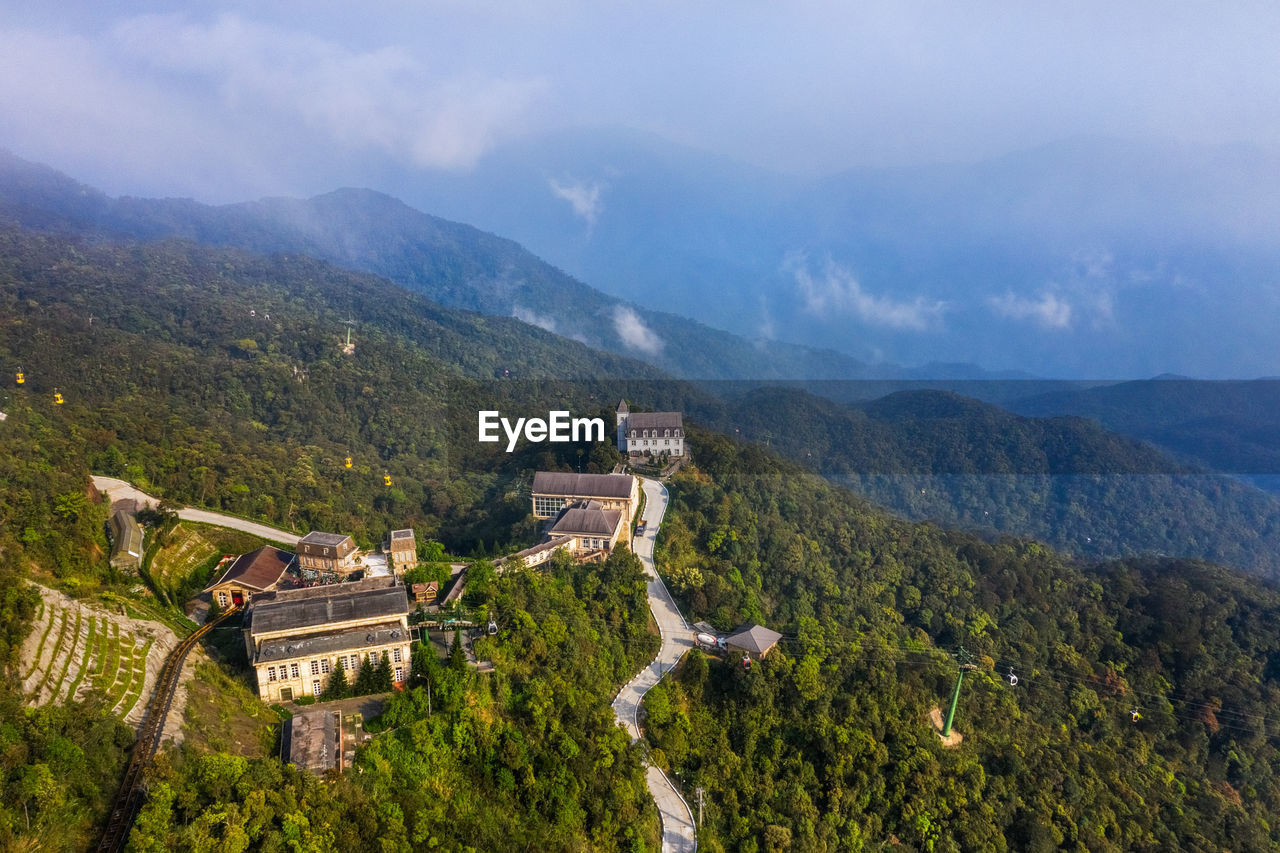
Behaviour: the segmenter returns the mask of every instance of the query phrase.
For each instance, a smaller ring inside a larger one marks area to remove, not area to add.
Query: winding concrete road
[[[634,741],[639,739],[638,710],[645,694],[668,672],[692,646],[691,631],[656,570],[653,559],[654,542],[668,503],[668,492],[659,481],[642,479],[646,502],[643,518],[646,523],[645,533],[633,541],[633,551],[640,558],[648,579],[647,585],[650,607],[663,639],[658,656],[625,685],[613,703],[613,711]],[[662,850],[666,853],[693,853],[697,848],[695,827],[690,807],[661,770],[650,765],[647,770],[647,783],[660,811],[662,823]]]
[[[300,538],[298,534],[240,518],[194,507],[185,507],[178,510],[177,515],[182,520],[239,530],[272,542],[295,546]],[[119,479],[92,474],[91,480],[98,491],[106,494],[111,502],[124,499],[136,501],[139,507],[155,507],[160,503],[158,499],[141,491],[131,484]]]

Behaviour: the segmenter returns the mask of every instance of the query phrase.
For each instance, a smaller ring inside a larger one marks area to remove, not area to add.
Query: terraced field
[[[179,640],[171,628],[158,622],[137,619],[91,606],[51,589],[37,586],[41,599],[34,625],[23,646],[22,685],[27,703],[38,705],[82,697],[93,690],[102,691],[114,712],[133,726],[140,725],[146,698],[151,694],[160,666]]]

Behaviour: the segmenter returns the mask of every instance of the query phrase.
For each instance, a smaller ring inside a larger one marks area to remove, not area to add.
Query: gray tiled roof
[[[584,474],[553,472],[536,472],[532,489],[533,494],[566,495],[618,499],[626,499],[631,496],[634,482],[630,475],[620,474]]]
[[[744,650],[756,655],[765,655],[778,641],[782,635],[775,631],[754,624],[747,627],[742,628],[728,636],[725,640],[727,646]]]
[[[414,540],[414,531],[411,529],[392,530],[390,536],[391,541],[404,540]]]
[[[249,614],[251,634],[258,634],[278,631],[315,629],[351,621],[375,618],[398,618],[410,612],[405,588],[389,578],[375,578],[357,583],[328,585],[299,590],[276,591],[254,597]]]
[[[301,768],[317,773],[322,773],[338,766],[338,759],[341,747],[337,740],[338,728],[334,712],[327,710],[314,710],[295,714],[290,721],[290,762]]]
[[[266,546],[249,553],[240,555],[217,581],[209,585],[206,590],[210,589],[229,581],[234,581],[246,587],[262,591],[268,589],[277,583],[295,558],[295,554],[270,546]]]
[[[282,638],[261,642],[254,659],[254,665],[296,659],[313,655],[326,655],[334,653],[388,645],[401,641],[409,642],[409,636],[406,629],[398,623],[387,623],[343,631],[322,633],[308,636]]]
[[[347,535],[323,532],[319,531],[311,531],[299,540],[299,544],[308,544],[324,546],[336,546],[348,539]]]
[[[120,510],[111,515],[111,520],[114,536],[112,555],[127,554],[133,557],[141,557],[143,536],[141,528],[131,513]]]
[[[611,536],[617,528],[623,514],[617,510],[603,510],[597,502],[591,501],[583,505],[569,507],[564,510],[551,531],[552,536],[563,536],[575,534],[586,534],[596,536]]]
[[[678,412],[656,412],[654,413],[633,413],[626,416],[625,426],[628,431],[635,429],[682,429],[682,414]]]

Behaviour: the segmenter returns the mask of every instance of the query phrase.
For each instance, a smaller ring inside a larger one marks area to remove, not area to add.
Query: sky
[[[504,143],[569,127],[625,127],[780,172],[814,177],[856,167],[974,161],[1080,134],[1280,147],[1280,5],[1265,3],[1150,2],[1049,4],[884,2],[609,3],[541,2],[190,3],[180,13],[161,3],[40,2],[0,2],[0,145],[115,193],[185,195],[216,203],[278,193],[307,194],[366,179],[374,162],[382,170],[466,172]]]

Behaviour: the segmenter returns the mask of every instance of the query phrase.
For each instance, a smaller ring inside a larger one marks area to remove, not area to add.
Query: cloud
[[[1028,298],[1008,292],[1002,296],[988,298],[988,303],[997,314],[1010,319],[1019,320],[1029,320],[1046,329],[1070,329],[1072,320],[1072,306],[1052,292],[1044,291],[1038,297]],[[1106,303],[1106,310],[1110,313],[1110,304],[1109,299]]]
[[[851,271],[828,259],[823,275],[815,278],[810,272],[807,261],[802,254],[790,253],[784,263],[784,268],[792,271],[806,310],[815,316],[826,317],[836,314],[855,316],[869,324],[896,329],[921,331],[939,326],[948,303],[918,296],[908,302],[866,292]]]
[[[634,310],[622,305],[616,305],[613,314],[614,326],[624,345],[633,350],[652,356],[660,354],[665,346],[664,342],[658,335],[648,328]]]
[[[2,144],[69,169],[84,161],[106,164],[105,188],[133,192],[201,192],[218,199],[242,198],[244,193],[330,188],[333,179],[318,175],[390,162],[414,168],[468,169],[496,145],[527,130],[551,92],[547,79],[536,72],[521,74],[431,65],[432,56],[391,42],[373,43],[336,34],[325,38],[288,25],[264,23],[230,12],[205,19],[182,14],[141,14],[75,33],[15,28],[0,31],[0,114],[18,119],[4,122]]]
[[[540,315],[533,311],[522,306],[517,305],[513,307],[513,317],[523,322],[543,329],[552,333],[558,333],[557,326],[555,318],[548,316]]]
[[[492,146],[505,123],[530,107],[544,86],[537,80],[492,79],[477,76],[440,78],[419,59],[398,46],[358,50],[302,32],[250,21],[234,14],[224,14],[209,23],[191,21],[180,15],[142,15],[116,25],[111,35],[123,52],[152,71],[212,87],[223,107],[232,112],[275,112],[278,117],[293,118],[344,147],[377,149],[411,158],[418,167],[467,168]]]
[[[603,185],[595,181],[588,184],[580,181],[561,181],[554,179],[549,179],[548,183],[554,195],[568,202],[576,215],[585,220],[589,229],[594,227],[604,207],[601,198]]]

